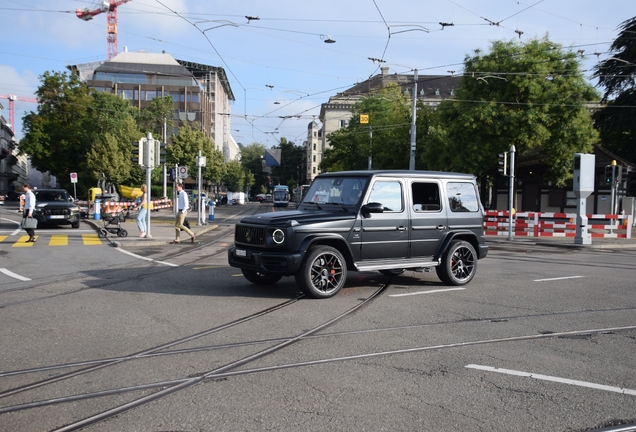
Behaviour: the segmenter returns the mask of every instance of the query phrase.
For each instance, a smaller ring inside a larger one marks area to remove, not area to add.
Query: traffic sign
[[[77,173],[70,173],[71,183],[77,183],[78,180]]]
[[[178,169],[178,174],[179,178],[187,178],[188,176],[188,170],[187,166],[179,166]]]

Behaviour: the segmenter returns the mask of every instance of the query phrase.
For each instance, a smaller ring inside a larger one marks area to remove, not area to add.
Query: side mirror
[[[372,213],[381,213],[385,210],[383,204],[376,202],[371,202],[361,207],[361,213],[366,217]]]

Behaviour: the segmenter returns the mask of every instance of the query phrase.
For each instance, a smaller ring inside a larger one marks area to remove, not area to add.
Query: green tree
[[[604,88],[603,101],[608,104],[594,115],[595,124],[601,135],[603,146],[625,159],[636,162],[636,123],[634,119],[636,112],[636,40],[634,36],[636,32],[636,16],[620,24],[621,31],[610,47],[611,57],[601,62],[596,66],[594,75],[598,80],[599,86]]]
[[[23,116],[23,126],[25,134],[19,145],[20,154],[28,154],[31,158],[31,165],[41,171],[49,171],[61,179],[66,178],[68,172],[77,172],[83,175],[77,176],[83,183],[86,172],[83,168],[85,164],[87,151],[90,147],[91,141],[91,135],[85,129],[85,119],[89,117],[88,108],[91,102],[89,89],[81,83],[76,76],[57,72],[45,72],[40,78],[42,82],[36,93],[39,102],[36,113],[32,111]]]
[[[196,158],[199,151],[206,157],[206,167],[202,167],[202,177],[210,182],[219,184],[225,173],[225,166],[223,153],[215,149],[213,141],[204,134],[197,126],[193,127],[186,125],[180,127],[177,135],[173,135],[172,140],[172,144],[167,146],[166,151],[166,159],[168,166],[173,166],[176,164],[180,166],[187,166],[190,176],[195,178],[198,171],[196,164]]]
[[[235,160],[232,160],[226,163],[226,171],[223,179],[229,191],[239,192],[244,191],[245,187],[246,173],[242,166],[240,162]]]
[[[263,173],[262,166],[262,158],[265,154],[265,145],[257,143],[253,143],[247,146],[243,146],[241,150],[241,164],[248,174],[248,177],[252,180],[247,183],[251,186],[250,191],[252,196],[262,193],[267,191],[268,178],[266,173]]]
[[[151,132],[156,140],[163,137],[164,123],[168,132],[173,129],[174,105],[171,96],[165,96],[163,97],[157,97],[153,99],[148,107],[140,110],[137,117],[139,128],[144,134]]]
[[[348,126],[332,133],[327,138],[332,146],[325,153],[321,166],[321,171],[331,171],[364,169],[368,168],[368,156],[372,156],[372,168],[377,169],[408,169],[410,157],[410,134],[412,114],[412,101],[410,97],[402,92],[399,86],[391,84],[375,94],[363,98],[354,106],[352,118]],[[417,116],[417,124],[418,154],[422,143],[426,141],[431,114],[431,110],[419,102]],[[369,118],[369,124],[360,124],[360,114],[367,114]]]
[[[41,171],[49,171],[58,177],[58,181],[65,187],[70,187],[69,172],[78,172],[78,188],[81,194],[98,180],[105,179],[110,183],[117,183],[134,177],[139,169],[133,166],[130,160],[133,140],[139,139],[140,135],[135,122],[135,111],[128,102],[112,94],[92,91],[79,81],[76,75],[56,72],[47,72],[40,77],[42,82],[36,93],[39,101],[37,112],[30,112],[24,116],[25,137],[21,141],[19,147],[21,153],[30,155],[33,167]]]
[[[581,71],[579,59],[575,53],[564,50],[544,37],[527,43],[494,41],[488,54],[483,54],[477,49],[474,56],[465,58],[465,75],[456,94],[457,100],[445,100],[438,107],[438,123],[432,126],[433,133],[424,155],[432,168],[450,171],[469,172],[483,177],[497,167],[497,154],[506,151],[514,144],[519,158],[533,154],[548,164],[548,177],[559,186],[564,186],[566,180],[571,177],[573,153],[591,151],[592,145],[599,141],[585,103],[599,99],[594,88],[586,82]]]
[[[304,157],[304,151],[302,146],[298,146],[284,137],[280,138],[279,145],[272,147],[281,149],[281,161],[280,166],[276,166],[272,167],[272,178],[275,184],[278,183],[284,185],[297,184],[296,180],[298,177],[300,168],[302,165]]]

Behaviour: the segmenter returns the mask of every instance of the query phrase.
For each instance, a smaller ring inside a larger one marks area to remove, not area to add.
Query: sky
[[[307,126],[313,120],[319,122],[320,105],[336,94],[378,73],[381,66],[389,67],[389,73],[432,75],[461,74],[464,58],[479,49],[486,53],[494,40],[515,40],[521,42],[544,37],[580,54],[584,76],[596,85],[591,76],[595,64],[612,56],[609,47],[618,34],[618,25],[636,15],[636,0],[325,0],[310,2],[294,0],[131,0],[118,7],[118,51],[165,52],[176,58],[225,68],[235,99],[231,107],[231,132],[236,141],[245,145],[257,142],[269,147],[277,144],[282,136],[300,146],[306,138]],[[3,42],[0,46],[0,94],[32,98],[45,71],[64,72],[69,65],[107,59],[106,14],[100,14],[90,21],[77,19],[75,9],[97,9],[100,2],[92,0],[0,0]],[[21,117],[37,107],[33,102],[15,103],[16,138],[23,137]],[[3,116],[8,120],[8,100],[0,98]]]

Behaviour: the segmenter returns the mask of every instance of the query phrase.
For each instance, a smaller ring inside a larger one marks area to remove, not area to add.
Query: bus
[[[289,203],[290,196],[289,194],[289,190],[288,186],[284,185],[279,185],[275,186],[274,185],[273,202],[274,207],[287,207]]]

